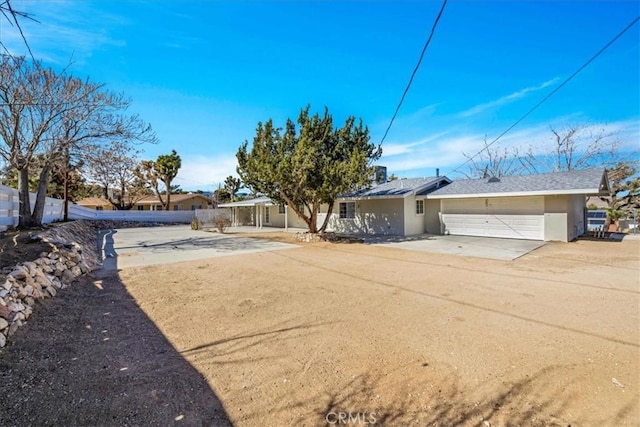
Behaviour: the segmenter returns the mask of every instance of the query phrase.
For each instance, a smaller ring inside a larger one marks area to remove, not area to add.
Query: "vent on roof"
[[[489,178],[488,181],[489,183],[493,183],[500,182],[500,179],[499,178],[494,176],[494,177]]]

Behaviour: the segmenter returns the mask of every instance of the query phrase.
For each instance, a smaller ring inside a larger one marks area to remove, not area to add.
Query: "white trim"
[[[550,190],[528,191],[510,192],[488,193],[462,194],[431,195],[426,195],[426,199],[447,199],[470,198],[504,197],[538,196],[574,194],[597,195],[601,193],[599,189],[588,189],[560,190]]]

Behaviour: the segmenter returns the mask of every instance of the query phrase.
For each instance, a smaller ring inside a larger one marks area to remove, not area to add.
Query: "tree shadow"
[[[112,274],[101,277],[83,277],[52,300],[45,300],[25,326],[13,336],[11,345],[0,352],[0,392],[3,397],[0,407],[0,425],[180,425],[227,426],[232,425],[221,402],[202,375],[182,357],[140,308],[116,275]]]
[[[563,426],[592,424],[595,420],[575,418],[567,412],[571,402],[576,397],[562,389],[549,393],[562,366],[550,366],[491,392],[484,391],[482,384],[471,390],[461,387],[454,374],[439,380],[429,374],[429,367],[423,364],[425,375],[418,378],[405,378],[396,374],[395,384],[390,384],[389,378],[394,376],[394,372],[364,373],[355,377],[337,389],[327,390],[323,395],[315,398],[323,404],[315,404],[314,425],[323,426],[340,424],[337,420],[341,417],[352,422],[341,424],[358,425],[403,426],[488,426],[492,425],[511,426]],[[601,420],[594,425],[622,425],[632,411],[637,410],[637,404],[629,403],[617,413],[614,420]],[[388,399],[387,391],[391,386],[401,390]],[[471,397],[482,393],[484,399],[477,401]]]

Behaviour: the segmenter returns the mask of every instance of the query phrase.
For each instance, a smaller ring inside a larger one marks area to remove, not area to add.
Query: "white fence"
[[[132,210],[126,211],[98,211],[69,203],[69,219],[113,220],[147,222],[170,223],[190,223],[196,213],[192,211],[136,211]],[[19,218],[19,199],[17,190],[0,184],[0,233],[8,228],[17,226]],[[63,200],[46,197],[42,223],[49,223],[63,219],[64,204]],[[32,210],[35,203],[36,195],[31,192],[30,199]],[[208,210],[199,210],[205,212]]]
[[[214,209],[196,209],[195,215],[198,219],[199,224],[202,226],[215,226],[214,221],[220,218],[224,218],[231,221],[231,213],[230,209],[220,208]]]
[[[18,225],[19,215],[19,202],[18,191],[12,188],[0,184],[0,232],[5,230],[9,227],[14,227]],[[46,198],[43,216],[43,223],[49,223],[63,219],[63,200],[51,198]],[[36,197],[35,193],[30,193],[31,210],[35,203]]]
[[[149,211],[125,210],[99,211],[69,203],[69,219],[111,220],[146,222],[171,223],[190,223],[195,215],[195,211]]]

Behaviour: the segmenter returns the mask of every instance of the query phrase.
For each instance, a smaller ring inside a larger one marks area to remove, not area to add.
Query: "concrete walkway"
[[[100,236],[101,248],[103,255],[103,270],[110,271],[133,267],[174,263],[218,257],[292,248],[298,247],[290,244],[209,232],[191,230],[187,224],[177,226],[132,228],[126,229],[104,230]]]
[[[378,244],[386,246],[410,250],[440,253],[485,258],[503,260],[512,260],[520,257],[546,244],[542,241],[464,236],[448,236],[422,234],[417,236],[395,237],[385,236],[366,238],[365,242],[371,244]]]

